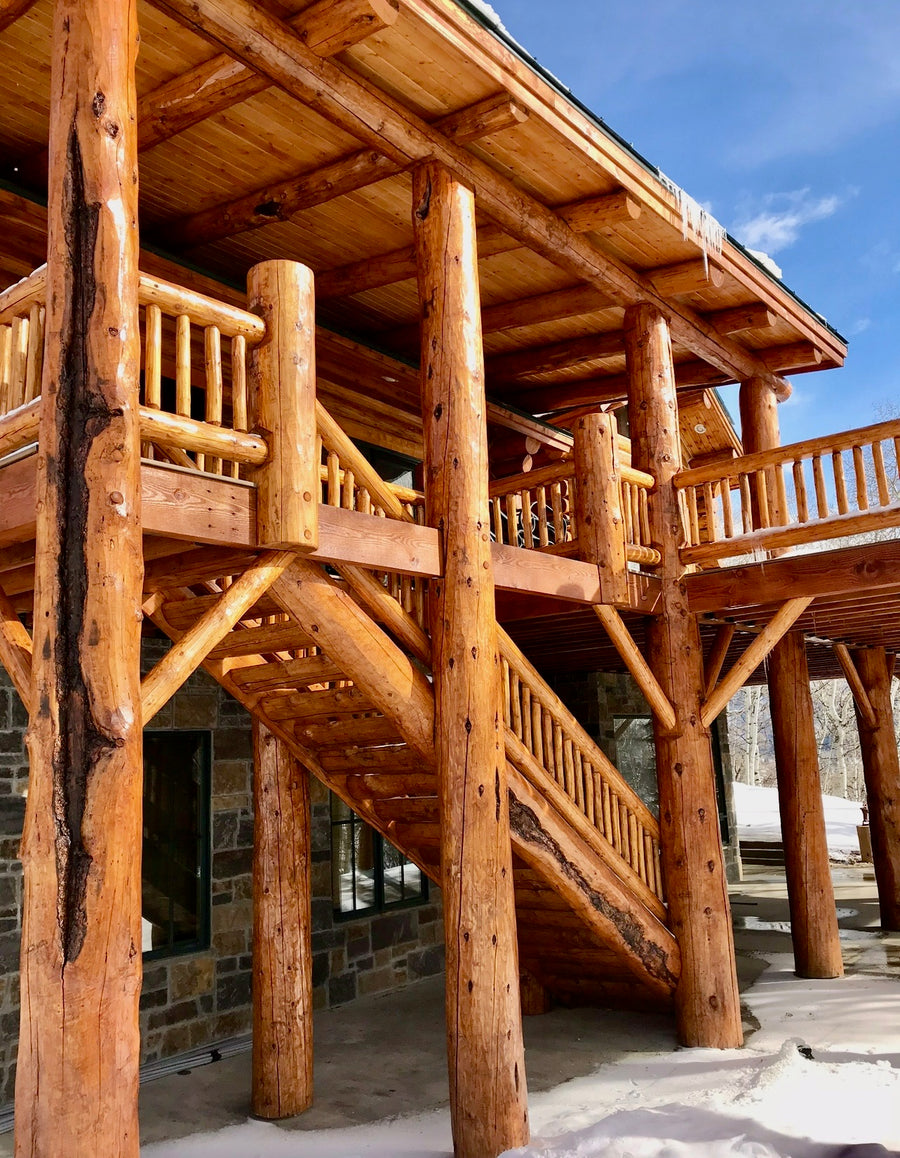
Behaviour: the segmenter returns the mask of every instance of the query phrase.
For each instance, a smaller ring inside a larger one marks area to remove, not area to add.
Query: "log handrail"
[[[753,453],[722,463],[711,464],[678,473],[674,480],[681,499],[687,543],[680,551],[682,562],[701,564],[725,558],[737,558],[757,550],[773,550],[853,535],[900,525],[900,420],[896,419]]]
[[[247,389],[247,350],[265,337],[265,322],[254,314],[163,279],[140,274],[138,296],[142,319],[142,369],[144,377],[144,403],[140,408],[140,429],[144,457],[165,459],[187,469],[239,478],[240,466],[259,467],[267,460],[267,440],[249,431],[252,424]],[[47,266],[42,266],[0,294],[0,458],[26,447],[37,438],[44,337],[43,322]],[[193,419],[191,390],[199,376],[205,393],[205,420]],[[163,407],[163,361],[175,384],[174,413]],[[226,426],[224,415],[225,387],[230,370],[231,424]],[[192,350],[192,339],[202,330],[202,349]],[[230,341],[230,359],[223,355],[223,341]]]
[[[575,493],[578,483],[574,459],[569,458],[544,467],[495,480],[490,485],[490,517],[492,536],[496,542],[554,553],[576,554],[578,538]],[[658,551],[650,543],[647,496],[656,484],[653,476],[630,466],[630,443],[620,436],[617,442],[622,509],[625,527],[627,561],[646,566],[657,566],[660,560]],[[528,519],[522,514],[526,509],[532,512]]]
[[[318,434],[322,444],[323,454],[320,475],[323,486],[323,502],[327,505],[379,515],[404,521],[424,522],[424,496],[420,492],[385,481],[318,399],[316,409]]]
[[[674,485],[680,489],[708,482],[720,482],[740,474],[753,472],[765,468],[787,464],[819,454],[837,451],[852,450],[854,446],[870,444],[900,437],[900,419],[893,419],[835,434],[819,436],[806,440],[744,455],[724,462],[711,463],[679,472],[674,479]]]
[[[518,744],[522,745],[555,789],[560,790],[616,855],[617,871],[656,911],[664,895],[659,863],[659,825],[652,813],[502,628],[498,628],[504,691],[505,723],[517,743],[508,746],[507,754],[514,762]],[[533,781],[534,767],[520,769]]]

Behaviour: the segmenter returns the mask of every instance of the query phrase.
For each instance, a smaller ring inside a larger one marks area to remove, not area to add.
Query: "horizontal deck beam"
[[[142,463],[142,517],[144,534],[237,551],[258,549],[256,534],[256,489],[247,483],[168,465]],[[418,524],[319,505],[319,548],[306,557],[318,561],[430,577],[441,575],[438,531]],[[535,550],[492,544],[495,585],[502,590],[584,604],[601,603],[601,592],[596,565]],[[0,470],[0,548],[35,539],[35,459],[34,455]],[[636,608],[649,613],[652,604],[635,575],[629,586]]]

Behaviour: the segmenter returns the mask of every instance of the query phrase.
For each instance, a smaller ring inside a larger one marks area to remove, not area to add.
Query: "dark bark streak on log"
[[[92,858],[84,843],[83,831],[88,785],[93,768],[123,741],[103,731],[93,720],[90,690],[82,668],[82,649],[97,645],[85,630],[85,606],[88,592],[87,527],[90,490],[85,471],[93,441],[121,411],[109,408],[85,338],[98,297],[94,273],[100,203],[87,201],[80,143],[74,123],[69,132],[65,197],[67,259],[72,280],[71,300],[67,305],[61,342],[60,371],[55,402],[58,410],[56,444],[47,457],[48,486],[57,496],[56,516],[59,553],[57,564],[57,637],[53,642],[59,731],[53,754],[55,840],[58,884],[57,918],[61,934],[64,964],[75,961],[82,950],[87,927],[86,892]],[[90,636],[96,636],[96,624],[90,624]]]
[[[560,847],[544,829],[534,811],[522,803],[510,792],[509,796],[511,829],[523,841],[548,853],[556,861],[562,874],[576,885],[596,912],[614,924],[628,946],[641,961],[649,974],[674,989],[678,979],[669,969],[667,955],[661,946],[646,941],[642,927],[629,914],[618,909],[592,888],[578,868],[568,860]]]

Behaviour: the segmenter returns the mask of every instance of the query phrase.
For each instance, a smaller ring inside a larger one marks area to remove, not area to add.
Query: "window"
[[[356,916],[419,903],[427,899],[427,879],[418,868],[388,841],[361,819],[338,796],[331,795],[332,850],[332,883],[335,914],[342,917]]]
[[[203,731],[146,731],[144,737],[143,838],[142,861],[142,947],[145,955],[159,956],[205,948],[209,943],[210,876],[209,833],[210,790],[210,733]]]

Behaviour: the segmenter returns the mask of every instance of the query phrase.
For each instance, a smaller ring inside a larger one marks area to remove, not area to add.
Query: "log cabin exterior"
[[[809,670],[847,675],[859,710],[883,923],[900,921],[900,779],[888,691],[900,629],[896,542],[836,547],[835,540],[898,525],[898,422],[780,447],[776,406],[791,390],[783,376],[842,364],[842,338],[468,5],[436,0],[0,0],[2,213],[0,340],[0,658],[29,714],[30,781],[23,844],[22,1008],[16,1095],[16,1154],[53,1155],[63,1129],[69,1155],[137,1155],[138,999],[141,975],[141,731],[200,666],[255,718],[254,1113],[275,1119],[301,1112],[312,1099],[309,782],[315,776],[442,887],[447,965],[448,1052],[454,1144],[460,1158],[489,1158],[529,1137],[521,1010],[555,998],[669,1006],[683,1044],[730,1048],[743,1040],[709,730],[735,691],[768,660],[798,973],[816,978],[841,972],[808,699]],[[654,816],[547,682],[572,664],[630,671],[653,710],[660,809]],[[711,387],[741,383],[741,443],[722,421]],[[382,451],[422,464],[410,486],[390,482],[374,467]],[[173,642],[141,679],[141,624]]]

